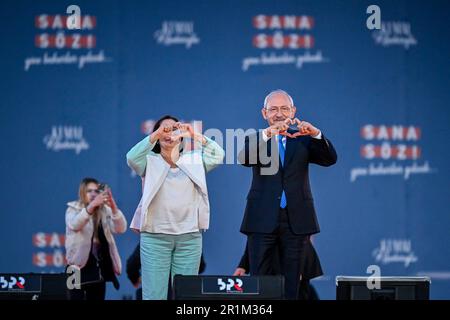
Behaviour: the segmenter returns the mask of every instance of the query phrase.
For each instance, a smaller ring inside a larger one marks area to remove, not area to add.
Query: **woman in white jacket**
[[[209,204],[205,173],[223,162],[224,151],[217,143],[199,133],[195,133],[189,124],[182,124],[175,117],[165,116],[156,122],[152,134],[146,137],[132,148],[127,154],[127,164],[139,175],[145,178],[143,193],[140,205],[134,216],[131,225],[132,230],[140,231],[141,251],[143,300],[162,300],[167,299],[169,273],[173,278],[176,274],[189,275],[197,275],[202,251],[202,238],[201,231],[209,228]],[[190,151],[185,150],[194,143],[194,148]]]
[[[69,290],[69,298],[76,300],[105,300],[105,282],[111,281],[117,290],[119,286],[116,276],[121,273],[121,261],[114,238],[112,233],[124,233],[128,225],[123,214],[117,206],[110,189],[100,190],[98,180],[91,178],[84,178],[80,184],[78,200],[67,203],[68,207],[66,211],[66,235],[65,246],[68,266],[73,266],[81,269],[81,288]]]

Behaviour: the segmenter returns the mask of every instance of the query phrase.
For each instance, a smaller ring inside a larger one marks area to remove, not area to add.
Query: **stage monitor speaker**
[[[7,274],[0,274],[0,300],[67,300],[67,273],[50,274],[30,273],[16,273],[18,274],[9,273]]]
[[[336,279],[336,299],[339,300],[429,300],[430,281],[430,277],[356,277],[338,276]],[[377,289],[377,281],[379,285]]]
[[[226,299],[247,300],[253,299],[256,300],[280,300],[284,299],[284,276],[247,276],[239,277],[224,275],[190,276],[176,275],[174,278],[174,300],[222,300]]]

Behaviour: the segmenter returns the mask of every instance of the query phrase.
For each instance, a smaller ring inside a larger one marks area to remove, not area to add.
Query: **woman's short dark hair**
[[[153,128],[153,131],[151,132],[155,132],[160,127],[162,122],[165,120],[170,119],[176,122],[180,122],[179,121],[176,117],[170,115],[166,115],[164,116],[158,120],[156,122]],[[155,153],[159,153],[161,152],[161,148],[158,140],[152,150]]]

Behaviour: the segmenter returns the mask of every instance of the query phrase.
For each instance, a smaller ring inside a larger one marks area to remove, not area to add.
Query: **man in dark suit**
[[[241,164],[252,168],[253,176],[251,188],[247,197],[247,203],[240,231],[247,235],[250,267],[250,275],[266,275],[271,273],[275,251],[279,247],[281,274],[285,276],[286,299],[298,299],[300,276],[303,272],[304,263],[310,236],[320,231],[315,211],[310,187],[308,170],[310,162],[323,166],[330,166],[337,162],[337,155],[331,143],[321,131],[308,122],[295,118],[296,108],[290,95],[282,90],[276,90],[266,95],[261,113],[268,122],[269,127],[245,138],[244,147],[237,156]]]

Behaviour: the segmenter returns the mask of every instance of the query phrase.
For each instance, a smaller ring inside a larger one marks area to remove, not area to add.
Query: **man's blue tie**
[[[281,161],[281,165],[284,166],[285,151],[285,147],[282,140],[283,136],[281,135],[278,136],[279,148],[279,152]],[[287,203],[286,196],[284,190],[283,190],[280,203],[280,207],[284,209],[285,207],[286,209]]]

